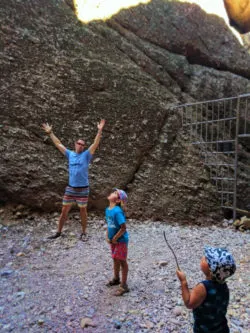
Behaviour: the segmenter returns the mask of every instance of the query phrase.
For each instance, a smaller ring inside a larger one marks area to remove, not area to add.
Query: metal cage
[[[250,137],[250,94],[246,94],[235,97],[192,103],[177,106],[175,107],[181,110],[183,127],[189,136],[191,144],[198,148],[199,153],[205,165],[209,170],[211,182],[215,185],[220,196],[221,204],[221,208],[228,208],[233,210],[233,219],[236,219],[237,199],[238,155],[239,151],[239,140],[243,140]]]

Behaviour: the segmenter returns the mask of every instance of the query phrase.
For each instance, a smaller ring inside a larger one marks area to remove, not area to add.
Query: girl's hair
[[[127,209],[126,203],[122,201],[120,201],[120,202],[116,204],[116,205],[120,207],[124,212],[125,213]]]

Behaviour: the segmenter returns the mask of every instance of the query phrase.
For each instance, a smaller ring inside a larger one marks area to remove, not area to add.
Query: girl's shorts
[[[88,185],[87,187],[76,188],[69,186],[67,186],[63,197],[63,205],[71,205],[75,203],[81,208],[87,206],[89,193],[89,189]]]
[[[128,247],[126,243],[118,243],[116,244],[111,244],[111,248],[112,256],[113,259],[124,260],[125,262],[127,258],[128,248]]]

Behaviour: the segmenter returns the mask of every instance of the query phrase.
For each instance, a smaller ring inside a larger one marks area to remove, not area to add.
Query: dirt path
[[[49,216],[47,220],[42,217],[10,227],[1,226],[0,258],[1,262],[0,301],[0,332],[83,332],[80,324],[81,320],[88,317],[95,326],[84,328],[85,332],[125,332],[166,332],[186,333],[191,332],[191,313],[183,305],[179,285],[175,273],[175,263],[172,255],[166,246],[162,232],[166,231],[168,239],[175,249],[179,259],[181,268],[186,272],[190,287],[203,278],[198,269],[203,246],[207,244],[214,246],[227,246],[233,253],[237,262],[237,272],[228,282],[231,293],[231,298],[228,316],[232,333],[247,333],[250,326],[250,280],[249,276],[250,260],[250,234],[237,232],[230,228],[224,229],[213,227],[187,227],[149,222],[142,224],[135,221],[128,221],[128,229],[130,233],[129,256],[129,281],[130,293],[118,298],[112,295],[115,289],[108,289],[104,284],[112,275],[112,264],[108,246],[105,241],[103,222],[95,218],[90,221],[90,240],[86,243],[79,241],[80,225],[75,221],[68,224],[65,236],[50,242],[46,238],[55,226],[55,218]]]

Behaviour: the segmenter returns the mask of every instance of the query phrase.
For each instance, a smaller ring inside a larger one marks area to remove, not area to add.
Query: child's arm
[[[177,270],[176,272],[179,279],[181,283],[182,295],[183,300],[185,305],[188,309],[194,309],[198,307],[198,306],[202,304],[206,297],[206,290],[205,286],[201,283],[194,287],[190,293],[190,290],[189,290],[185,274],[181,271]]]
[[[111,242],[109,238],[108,237],[108,231],[106,231],[106,242],[110,244],[111,244]]]
[[[113,244],[117,243],[117,241],[126,231],[126,224],[124,223],[120,225],[120,229],[119,230],[112,239],[111,242]]]

